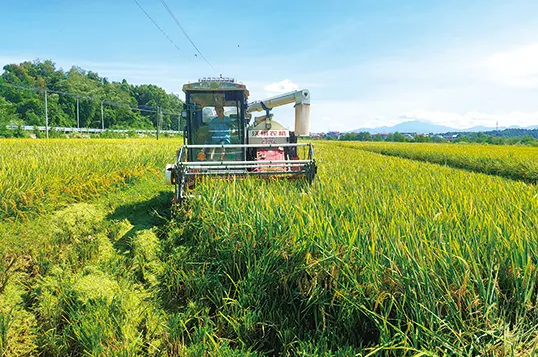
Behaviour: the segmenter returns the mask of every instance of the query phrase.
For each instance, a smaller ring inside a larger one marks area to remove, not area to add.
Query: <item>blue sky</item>
[[[252,101],[288,90],[306,88],[312,92],[311,129],[315,132],[390,125],[407,120],[421,120],[463,128],[475,125],[538,125],[538,1],[455,0],[433,1],[412,0],[298,1],[287,0],[227,1],[206,0],[188,1],[168,0],[169,6],[202,53],[216,70],[212,70],[200,57],[169,16],[159,0],[137,0],[182,51],[177,50],[143,13],[133,0],[42,1],[32,0],[1,0],[0,31],[4,34],[0,48],[0,64],[17,63],[25,60],[50,59],[65,70],[74,65],[93,70],[113,80],[127,79],[131,84],[155,83],[170,92],[181,93],[181,84],[201,77],[221,74],[242,80],[250,89]],[[276,118],[290,127],[293,122],[293,107],[275,109]]]

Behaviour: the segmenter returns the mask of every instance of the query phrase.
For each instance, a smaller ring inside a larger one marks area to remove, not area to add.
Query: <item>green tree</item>
[[[431,140],[430,136],[417,134],[416,136],[415,134],[414,141],[417,142],[424,143],[431,142]]]
[[[402,134],[398,132],[394,133],[394,139],[392,139],[396,142],[405,142],[406,140],[405,136]]]
[[[530,135],[524,135],[521,139],[521,143],[526,145],[533,144],[536,140],[535,138]]]
[[[44,89],[48,89],[48,112],[51,125],[72,127],[76,126],[76,97],[79,96],[80,127],[101,127],[101,101],[105,101],[104,108],[105,127],[153,129],[157,123],[157,113],[133,110],[129,107],[159,107],[167,114],[162,115],[161,128],[166,129],[178,129],[178,117],[183,109],[183,103],[177,95],[166,93],[163,89],[151,84],[135,86],[128,83],[125,79],[120,82],[111,82],[105,78],[101,78],[98,73],[74,66],[68,71],[57,70],[54,63],[49,60],[43,61],[37,60],[32,62],[28,61],[18,64],[9,64],[3,67],[4,71],[0,77],[0,105],[4,106],[0,111],[0,122],[21,120],[21,124],[30,125],[44,125]],[[21,88],[41,88],[39,91]]]
[[[431,137],[431,142],[436,143],[445,143],[448,141],[442,137],[438,135],[435,135]]]

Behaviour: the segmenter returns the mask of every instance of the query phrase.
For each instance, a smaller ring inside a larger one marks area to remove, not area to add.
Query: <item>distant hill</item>
[[[497,130],[493,127],[477,126],[465,129],[459,129],[441,125],[434,124],[422,121],[418,121],[408,121],[397,124],[393,126],[385,126],[373,128],[361,128],[352,130],[349,132],[368,132],[372,134],[383,133],[393,133],[397,132],[404,133],[446,133],[453,132],[451,133],[466,132],[487,132]],[[509,128],[513,129],[538,129],[538,125],[523,128],[515,126]],[[508,129],[505,127],[499,127],[499,130]]]
[[[381,133],[392,133],[396,132],[405,133],[412,133],[416,132],[425,133],[439,133],[453,131],[456,129],[445,126],[419,121],[406,121],[393,126],[385,126],[373,128],[360,128],[351,131],[354,132],[368,132],[372,134]]]
[[[155,85],[149,84],[136,85],[130,84],[125,80],[118,82],[110,81],[94,72],[74,66],[68,70],[58,69],[52,61],[48,60],[43,61],[37,60],[0,66],[0,91],[0,131],[10,125],[33,126],[45,126],[44,88],[48,91],[47,114],[50,126],[59,127],[99,128],[104,124],[104,128],[119,129],[135,128],[140,129],[154,129],[159,121],[160,128],[177,130],[182,127],[178,122],[177,116],[168,113],[181,113],[184,103],[175,95]],[[164,113],[161,117],[156,113],[157,106]]]

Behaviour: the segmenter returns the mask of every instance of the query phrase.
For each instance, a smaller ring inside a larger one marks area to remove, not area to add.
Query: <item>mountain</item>
[[[460,132],[487,132],[496,130],[496,127],[477,126],[464,129],[459,129],[446,126],[429,123],[428,122],[413,120],[415,121],[407,121],[391,126],[385,126],[373,128],[361,128],[349,131],[352,132],[368,132],[372,134],[383,133],[392,133],[396,132],[405,133],[437,133]],[[538,129],[538,126],[523,127],[513,126],[509,128],[522,129]],[[501,130],[508,129],[505,127],[500,127],[497,129]]]
[[[497,128],[493,127],[479,126],[475,126],[467,129],[454,129],[454,131],[467,132],[480,132],[493,131]],[[501,130],[507,129],[504,127],[499,127],[498,129]]]
[[[350,132],[368,132],[372,134],[381,133],[392,133],[396,132],[405,133],[441,133],[455,131],[458,129],[451,128],[446,126],[438,125],[426,122],[420,121],[406,121],[393,126],[385,126],[374,128],[362,128],[353,130]]]

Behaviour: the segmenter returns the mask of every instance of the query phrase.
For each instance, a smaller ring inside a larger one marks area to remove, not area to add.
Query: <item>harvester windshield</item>
[[[217,92],[198,92],[194,93],[190,93],[189,101],[192,106],[191,119],[190,143],[194,145],[220,145],[239,144],[243,143],[244,133],[244,126],[242,122],[242,96],[233,93]],[[244,150],[231,148],[226,150],[201,150],[191,153],[191,157],[195,160],[219,161],[224,159],[229,160],[244,160]]]

